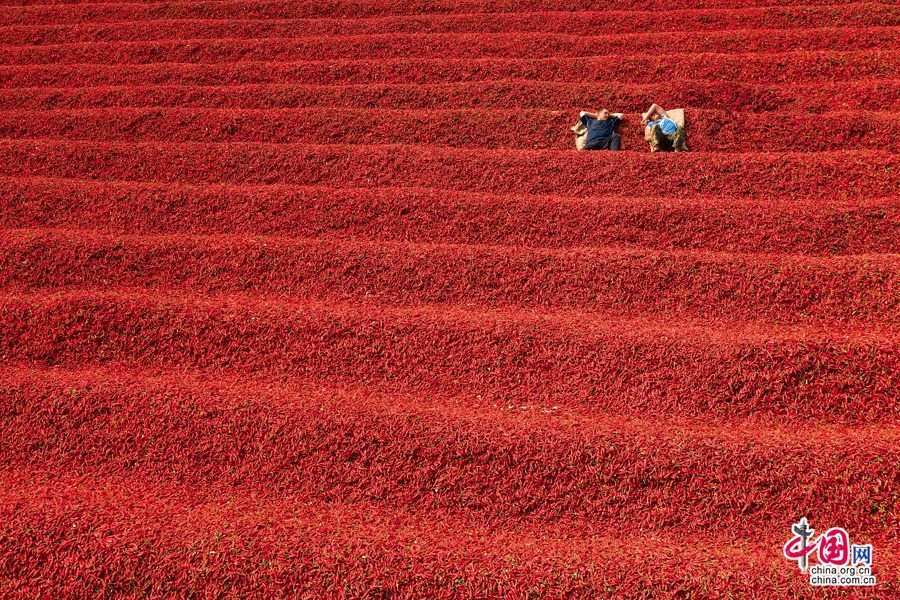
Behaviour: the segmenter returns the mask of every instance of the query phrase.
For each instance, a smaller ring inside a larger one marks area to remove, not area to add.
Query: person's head
[[[604,108],[597,110],[597,118],[600,120],[606,120],[608,119],[610,114],[608,109]]]
[[[660,116],[660,115],[655,112],[654,112],[648,116],[647,119],[652,122],[653,121],[659,120]]]

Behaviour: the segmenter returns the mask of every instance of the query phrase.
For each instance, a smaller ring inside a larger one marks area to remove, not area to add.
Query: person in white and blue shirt
[[[642,124],[646,126],[645,137],[649,140],[652,152],[665,151],[672,151],[679,152],[688,150],[686,146],[684,127],[672,120],[663,108],[654,103],[642,117]]]

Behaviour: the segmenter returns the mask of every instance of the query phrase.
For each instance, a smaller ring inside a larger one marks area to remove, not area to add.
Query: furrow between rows
[[[0,26],[0,36],[7,44],[34,45],[86,42],[148,41],[155,40],[284,37],[381,35],[388,34],[498,33],[528,33],[596,35],[598,18],[608,22],[606,30],[612,34],[703,31],[708,32],[760,28],[794,30],[829,27],[890,27],[900,24],[900,10],[894,5],[874,3],[813,6],[781,6],[762,8],[669,10],[665,19],[636,18],[636,12],[614,10],[566,12],[538,12],[439,14],[426,14],[355,19],[328,18],[281,20],[188,19],[129,20],[100,23],[63,24],[52,22],[30,25]]]
[[[379,188],[346,189],[323,186],[154,184],[124,181],[96,181],[80,179],[0,178],[0,198],[8,210],[0,211],[0,225],[10,228],[92,229],[122,234],[217,234],[248,233],[302,237],[356,238],[417,242],[555,247],[626,245],[663,249],[700,249],[737,252],[778,252],[800,254],[900,254],[900,207],[893,197],[854,196],[843,202],[832,199],[739,199],[708,196],[575,197],[463,192],[441,189]]]
[[[192,85],[0,88],[0,109],[63,109],[131,107],[214,108],[243,109],[315,107],[336,109],[387,108],[412,109],[507,109],[512,115],[516,109],[579,110],[605,106],[624,112],[642,112],[654,101],[666,106],[686,106],[690,108],[752,112],[788,111],[818,113],[845,110],[900,111],[900,79],[878,79],[835,83],[762,85],[737,82],[718,82],[687,80],[639,85],[613,80],[597,83],[514,80],[480,81],[445,84],[370,84],[329,86],[294,84],[250,84],[214,86]]]
[[[44,111],[0,111],[0,137],[108,141],[326,143],[351,144],[406,144],[480,148],[574,148],[574,136],[568,129],[579,116],[573,111],[473,109],[427,110],[363,109],[348,111],[336,107],[300,109],[174,109],[159,107],[143,109],[124,108]],[[830,112],[814,116],[804,113],[745,113],[738,116],[731,112],[699,109],[688,111],[688,142],[693,151],[720,152],[790,152],[842,150],[848,148],[868,148],[878,150],[890,147],[895,136],[895,112]],[[637,113],[630,113],[619,130],[625,150],[645,149],[644,132]]]
[[[715,53],[631,55],[614,59],[600,56],[533,59],[504,58],[319,60],[298,62],[162,63],[139,65],[114,64],[0,65],[0,85],[5,87],[131,85],[237,85],[263,83],[330,84],[396,83],[427,84],[506,79],[597,82],[610,81],[639,84],[686,79],[770,84],[775,83],[834,82],[897,77],[900,53],[892,48],[853,51],[794,51],[771,53],[722,54]]]
[[[473,523],[450,511],[415,513],[373,502],[317,501],[272,490],[259,494],[219,485],[198,488],[129,470],[115,474],[87,473],[83,475],[8,468],[0,474],[0,545],[2,574],[26,594],[47,596],[63,588],[73,595],[92,596],[96,589],[109,587],[126,594],[163,594],[173,589],[201,595],[209,591],[211,582],[238,595],[370,596],[373,591],[405,597],[453,598],[462,595],[554,596],[569,591],[587,596],[626,595],[637,588],[657,595],[702,594],[739,587],[776,595],[790,589],[797,598],[821,598],[830,592],[796,584],[797,576],[774,551],[784,542],[779,538],[739,540],[726,544],[706,532],[685,536],[650,535],[618,536],[588,523],[534,526],[525,522],[505,529]],[[878,547],[880,561],[875,571],[881,579],[894,577],[897,548],[890,542]],[[888,598],[891,590],[883,587],[865,591]],[[80,565],[77,570],[56,567],[62,562]],[[51,554],[59,561],[33,560]]]
[[[388,59],[533,58],[553,58],[603,56],[613,59],[638,54],[662,53],[669,57],[698,53],[734,53],[779,52],[801,50],[830,50],[853,51],[890,47],[900,41],[900,27],[866,27],[793,30],[764,29],[711,32],[699,37],[696,32],[607,35],[529,33],[479,34],[386,34],[367,36],[314,37],[299,39],[269,37],[260,39],[190,39],[144,42],[83,43],[71,45],[24,47],[0,46],[0,65],[70,64],[75,63],[118,65],[165,63],[226,63],[246,61],[267,62],[292,62],[304,60]]]
[[[273,381],[286,377],[304,377],[334,385],[394,385],[411,392],[477,396],[498,403],[542,406],[585,406],[622,415],[702,417],[782,417],[846,423],[894,422],[898,417],[896,331],[890,326],[843,327],[835,324],[820,328],[704,319],[702,323],[651,318],[623,319],[598,313],[503,310],[487,311],[473,307],[385,306],[370,302],[355,304],[300,302],[249,296],[165,295],[159,292],[86,290],[66,293],[4,294],[0,303],[0,357],[4,363],[24,361],[81,368],[102,364],[164,369],[181,368],[263,374]]]
[[[396,145],[384,146],[233,143],[173,143],[79,142],[32,140],[1,140],[0,145],[0,175],[21,177],[36,176],[165,182],[268,184],[273,183],[337,185],[344,187],[440,186],[449,190],[511,193],[579,195],[662,193],[678,198],[701,195],[728,195],[734,197],[818,198],[845,199],[866,195],[884,197],[894,194],[900,174],[895,153],[870,151],[778,154],[774,153],[722,154],[683,153],[663,156],[642,152],[618,153],[507,149],[496,150],[456,149]],[[849,169],[855,173],[853,179],[845,177]]]
[[[419,0],[381,0],[369,2],[338,3],[315,0],[268,0],[264,1],[236,0],[227,2],[205,1],[139,3],[109,3],[72,5],[0,6],[0,23],[12,24],[65,23],[92,23],[127,20],[136,21],[183,18],[226,19],[236,20],[251,19],[284,19],[318,17],[362,18],[376,16],[401,16],[468,13],[505,13],[553,11],[570,12],[585,10],[601,11],[609,7],[598,0],[440,0],[423,5]],[[672,0],[665,1],[651,0],[649,6],[662,11],[681,9],[736,9],[756,7],[812,7],[834,5],[834,0]],[[615,8],[633,11],[636,18],[648,8],[647,1],[629,0]],[[858,3],[861,10],[872,3]]]
[[[893,444],[897,426],[846,428],[811,425],[799,440],[794,430],[738,421],[727,426],[635,420],[601,414],[516,406],[490,406],[475,400],[312,385],[301,381],[275,385],[261,380],[208,379],[193,373],[156,374],[5,368],[0,393],[6,398],[0,428],[0,456],[7,468],[39,464],[46,471],[123,473],[132,470],[202,488],[218,484],[264,495],[269,490],[325,501],[374,501],[413,512],[456,511],[475,523],[528,521],[547,523],[589,519],[597,527],[616,525],[619,535],[694,533],[717,525],[738,535],[765,539],[782,531],[784,517],[801,507],[814,522],[836,522],[877,543],[886,541],[884,522],[900,452]]]
[[[512,247],[292,239],[254,236],[114,236],[84,232],[33,230],[0,230],[0,286],[15,289],[95,289],[118,286],[203,293],[239,292],[344,301],[374,301],[399,305],[422,304],[476,305],[480,307],[561,308],[596,310],[636,318],[653,313],[684,318],[768,319],[782,323],[842,320],[855,323],[897,320],[900,259],[896,255],[815,258],[786,255],[750,255],[616,248],[577,248],[562,250]]]

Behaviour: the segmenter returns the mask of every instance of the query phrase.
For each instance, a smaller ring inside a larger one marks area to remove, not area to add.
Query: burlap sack
[[[576,134],[575,145],[577,150],[583,150],[586,144],[587,134],[588,130],[586,126],[579,120],[576,124],[571,127],[571,130]]]

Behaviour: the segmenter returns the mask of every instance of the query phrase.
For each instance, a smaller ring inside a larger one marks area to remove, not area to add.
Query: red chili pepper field
[[[822,0],[145,0],[0,0],[0,598],[30,598],[896,598],[900,589],[900,200],[900,10],[896,3]],[[843,526],[854,544],[873,544],[876,588],[816,588],[781,551],[803,516],[818,531]],[[649,153],[639,120],[651,102],[686,109],[689,153]],[[576,152],[571,130],[580,110],[624,112],[623,152]]]

